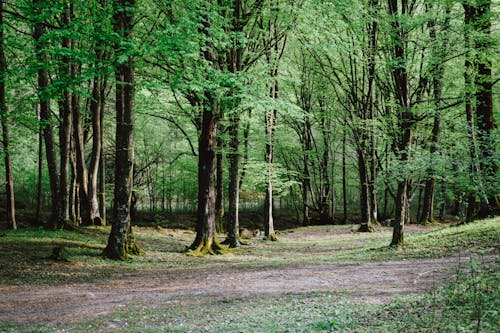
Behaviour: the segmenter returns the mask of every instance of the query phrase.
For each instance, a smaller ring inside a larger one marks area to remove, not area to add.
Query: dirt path
[[[173,272],[168,270],[140,274],[131,278],[108,281],[106,285],[90,284],[71,284],[55,286],[0,286],[0,322],[33,323],[52,326],[69,321],[91,319],[98,315],[108,313],[132,303],[142,302],[148,306],[162,305],[170,299],[211,296],[243,296],[265,294],[304,293],[318,291],[332,291],[344,293],[352,299],[365,303],[385,303],[397,295],[413,293],[422,293],[436,287],[440,283],[455,273],[460,260],[457,256],[448,258],[412,260],[358,264],[314,264],[244,269],[230,269],[219,272],[195,271],[187,269]],[[461,258],[462,265],[468,261]]]

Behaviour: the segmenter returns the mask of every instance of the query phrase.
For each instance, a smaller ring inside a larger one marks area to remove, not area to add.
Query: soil
[[[269,294],[303,293],[328,291],[339,292],[360,303],[379,304],[388,302],[398,295],[426,292],[433,289],[455,273],[459,264],[466,265],[467,261],[464,257],[453,256],[439,259],[424,259],[356,264],[319,264],[285,265],[274,267],[252,268],[233,268],[215,272],[185,269],[172,271],[167,269],[139,274],[135,276],[107,281],[104,286],[97,283],[69,284],[53,286],[0,286],[0,322],[27,323],[52,326],[65,323],[91,319],[97,316],[117,310],[129,304],[141,303],[153,307],[164,304],[173,299],[188,301],[191,297],[246,296]]]

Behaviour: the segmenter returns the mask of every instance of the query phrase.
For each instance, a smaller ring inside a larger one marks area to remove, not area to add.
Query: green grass
[[[455,280],[433,292],[417,297],[406,297],[398,299],[376,310],[372,318],[366,318],[362,326],[368,327],[366,331],[397,332],[498,332],[500,325],[500,274],[498,270],[498,263],[487,265],[483,264],[479,261],[469,261],[469,269],[457,272]]]

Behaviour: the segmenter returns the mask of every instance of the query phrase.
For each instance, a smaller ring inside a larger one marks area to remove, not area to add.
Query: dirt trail
[[[140,274],[130,278],[108,281],[106,285],[90,284],[70,284],[54,286],[0,286],[0,322],[33,323],[53,326],[66,321],[88,320],[132,303],[143,302],[147,306],[163,305],[171,299],[210,296],[242,296],[266,294],[304,293],[316,291],[331,291],[344,293],[352,299],[365,303],[385,303],[397,295],[413,293],[422,293],[435,287],[454,274],[460,261],[464,265],[467,261],[454,256],[450,258],[410,260],[356,264],[313,264],[245,269],[232,268],[217,272],[195,271],[187,269],[173,272],[159,271]]]

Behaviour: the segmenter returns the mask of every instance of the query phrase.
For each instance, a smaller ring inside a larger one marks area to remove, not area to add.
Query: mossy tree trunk
[[[142,252],[135,242],[132,231],[130,214],[133,179],[134,151],[134,79],[133,58],[125,45],[129,45],[133,38],[132,34],[135,0],[118,0],[114,5],[114,29],[120,39],[115,44],[116,67],[115,71],[116,79],[116,140],[115,163],[115,181],[113,215],[112,228],[104,254],[107,258],[123,260],[129,258],[129,254],[138,254]],[[120,60],[126,54],[126,61]]]
[[[214,97],[214,92],[208,90],[204,92],[202,107],[202,113],[199,139],[198,144],[198,199],[197,214],[196,235],[195,239],[189,248],[188,254],[193,255],[218,254],[222,249],[216,237],[215,210],[215,181],[214,177],[216,154],[217,129],[220,116],[220,107]],[[218,69],[217,57],[215,47],[211,33],[211,20],[205,11],[202,15],[202,28],[200,28],[200,32],[205,35],[205,45],[201,51],[204,58],[213,70]],[[207,0],[206,5],[211,8],[212,2]]]
[[[196,255],[215,254],[220,253],[221,247],[216,237],[215,212],[215,179],[214,179],[216,151],[217,118],[218,106],[212,99],[212,108],[204,107],[202,118],[201,131],[199,139],[198,168],[198,199],[197,216],[196,235],[195,239],[189,248],[190,250],[189,254]]]

